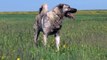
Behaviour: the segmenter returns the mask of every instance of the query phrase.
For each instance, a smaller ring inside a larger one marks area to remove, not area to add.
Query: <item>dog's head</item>
[[[72,9],[69,5],[65,4],[59,4],[58,7],[60,9],[61,13],[63,13],[65,17],[72,18],[74,18],[73,12],[74,13],[78,12],[77,11],[77,9],[73,8]]]

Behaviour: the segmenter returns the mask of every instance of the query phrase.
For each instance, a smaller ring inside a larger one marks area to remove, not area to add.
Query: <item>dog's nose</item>
[[[71,8],[72,13],[76,13],[77,11],[77,9],[73,8]]]
[[[74,9],[75,12],[77,12],[77,9]]]

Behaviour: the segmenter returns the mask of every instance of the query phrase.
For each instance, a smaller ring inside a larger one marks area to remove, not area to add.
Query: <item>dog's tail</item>
[[[43,14],[47,12],[48,10],[48,5],[47,4],[43,4],[39,9],[39,14]]]
[[[41,7],[39,9],[39,14],[36,15],[34,24],[33,28],[36,29],[37,23],[40,23],[40,19],[41,20],[43,15],[48,12],[48,5],[46,4],[45,4],[41,5]]]

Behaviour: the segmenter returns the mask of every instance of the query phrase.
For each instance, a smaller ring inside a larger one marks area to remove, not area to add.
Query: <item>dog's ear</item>
[[[58,7],[60,9],[62,9],[64,5],[65,4],[59,4]]]

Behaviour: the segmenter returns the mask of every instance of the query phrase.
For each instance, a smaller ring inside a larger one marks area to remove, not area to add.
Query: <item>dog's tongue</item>
[[[75,20],[75,18],[74,14],[73,15],[72,13],[68,15],[72,17],[71,18]]]

